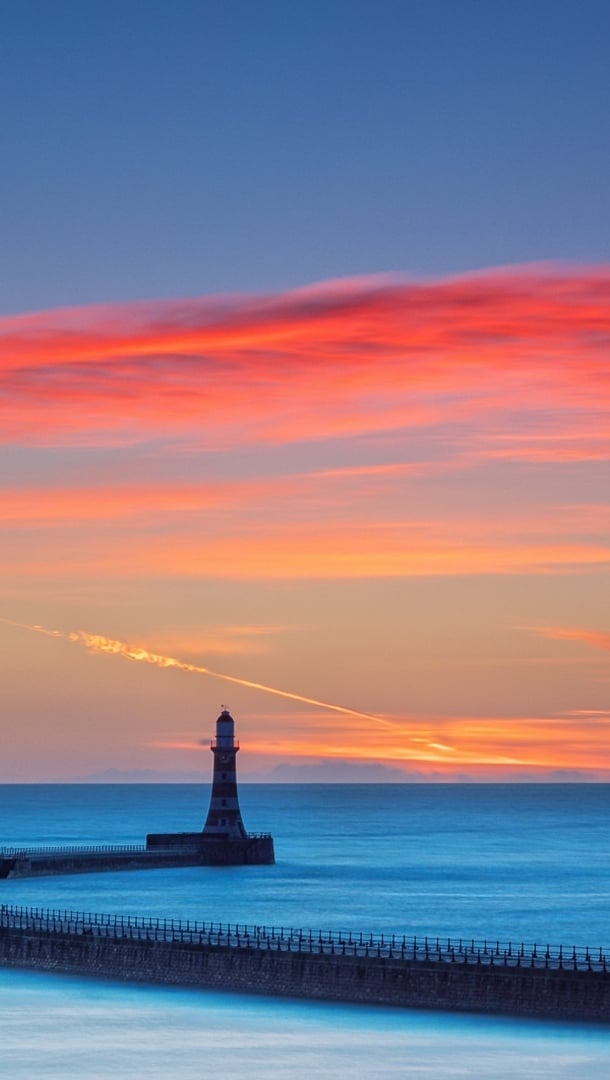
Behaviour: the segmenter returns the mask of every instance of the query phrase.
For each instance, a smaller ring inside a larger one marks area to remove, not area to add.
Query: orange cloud
[[[280,443],[466,422],[476,447],[491,422],[496,434],[520,430],[517,454],[540,454],[540,430],[577,454],[582,440],[585,456],[604,454],[604,427],[610,396],[607,344],[610,327],[610,269],[603,267],[585,271],[517,270],[476,275],[433,283],[390,282],[386,279],[318,286],[274,297],[235,297],[68,310],[0,319],[0,437],[4,442],[40,445],[128,445],[153,438],[219,446],[263,442]],[[536,440],[527,436],[535,419]],[[503,443],[498,452],[510,453],[510,443]]]
[[[421,482],[435,477],[436,464],[393,464],[329,469],[291,475],[193,483],[128,483],[50,488],[38,486],[4,487],[0,501],[4,569],[34,578],[83,572],[153,577],[311,578],[385,577],[411,575],[540,573],[596,570],[610,562],[609,507],[601,502],[547,506],[539,495],[515,506],[503,489],[492,504],[487,489],[468,495],[465,487],[450,501],[424,497]],[[33,526],[46,528],[43,550]]]
[[[276,717],[257,717],[253,736],[245,733],[243,739],[249,755],[271,759],[348,759],[355,762],[372,760],[406,768],[415,766],[428,774],[436,773],[448,779],[459,774],[465,767],[500,772],[505,778],[531,770],[582,770],[593,773],[610,772],[610,712],[581,710],[564,715],[548,716],[432,716],[380,717],[376,724],[323,713],[318,717],[296,714],[285,715],[279,738]],[[200,735],[194,732],[158,739],[154,745],[171,751],[202,746]]]
[[[575,641],[601,650],[610,652],[610,632],[590,629],[558,627],[538,627],[533,629],[544,637],[556,640]]]
[[[194,661],[202,656],[237,656],[254,655],[259,656],[273,651],[273,646],[270,641],[274,636],[288,632],[289,628],[285,626],[265,625],[253,625],[233,626],[221,625],[192,627],[187,630],[174,630],[170,628],[155,634],[155,649],[163,653],[182,656]],[[143,640],[143,645],[147,648],[147,642]]]
[[[593,571],[610,564],[610,547],[600,541],[557,540],[552,536],[508,536],[476,522],[447,523],[379,521],[371,523],[359,518],[325,527],[305,522],[298,529],[292,524],[258,522],[244,534],[236,520],[234,527],[215,536],[178,533],[169,542],[166,535],[149,534],[138,546],[136,537],[127,545],[101,532],[88,536],[86,546],[74,535],[68,543],[62,530],[47,532],[43,552],[35,535],[19,536],[14,546],[4,545],[5,569],[33,578],[68,577],[81,573],[142,578],[221,577],[242,580],[251,578],[334,579],[430,575],[499,574]]]

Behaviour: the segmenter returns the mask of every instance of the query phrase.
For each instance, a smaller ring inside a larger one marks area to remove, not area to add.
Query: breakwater
[[[195,860],[192,854],[181,852],[158,852],[152,855],[142,846],[103,846],[90,848],[6,849],[0,852],[0,879],[7,878],[49,876],[82,873],[109,872],[124,870],[151,869],[193,865]]]
[[[125,870],[156,869],[191,866],[269,864],[274,862],[273,840],[270,834],[246,834],[243,838],[231,839],[209,837],[201,833],[184,833],[180,834],[153,834],[147,837],[147,845],[103,845],[92,847],[0,848],[0,879],[20,877],[54,876],[70,874],[112,872]]]
[[[316,931],[52,910],[4,905],[0,907],[0,965],[141,982],[347,1002],[610,1023],[610,956],[600,949],[456,939]]]

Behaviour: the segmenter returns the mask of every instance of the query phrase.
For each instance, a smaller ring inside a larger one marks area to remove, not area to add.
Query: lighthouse
[[[235,722],[227,708],[223,708],[216,722],[216,737],[212,739],[210,748],[214,756],[213,778],[209,809],[203,831],[204,836],[237,840],[246,838],[247,834],[241,815],[238,797],[236,767],[236,757],[239,750],[239,743],[235,738]]]
[[[236,761],[239,745],[235,738],[235,722],[228,709],[223,706],[216,722],[216,731],[210,745],[213,756],[213,778],[208,814],[201,832],[151,833],[146,836],[146,851],[155,854],[166,863],[173,859],[172,865],[272,865],[275,861],[273,838],[270,833],[247,833],[240,812],[237,787]]]

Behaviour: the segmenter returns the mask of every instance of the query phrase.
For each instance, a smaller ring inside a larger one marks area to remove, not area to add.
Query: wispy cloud
[[[239,625],[191,626],[187,628],[167,628],[161,633],[156,633],[154,642],[142,641],[144,647],[154,649],[164,653],[178,654],[189,661],[195,662],[209,656],[231,656],[262,655],[274,650],[274,639],[289,632],[291,628],[284,626],[258,624],[260,625]]]
[[[252,578],[326,579],[452,575],[573,573],[599,570],[610,563],[609,545],[555,539],[550,535],[540,538],[514,538],[478,532],[476,523],[465,523],[448,534],[448,524],[429,523],[367,522],[360,518],[329,528],[312,524],[299,527],[259,524],[244,534],[237,529],[209,537],[181,533],[173,536],[169,545],[166,535],[151,535],[135,550],[136,538],[127,545],[103,532],[89,536],[85,545],[75,536],[68,543],[62,531],[47,534],[42,552],[34,536],[18,537],[13,545],[4,544],[5,569],[45,579],[51,573],[60,578],[96,572],[103,575],[128,576],[133,580],[149,577],[172,579],[207,577],[220,577],[241,580]]]
[[[135,577],[157,574],[172,577],[219,575],[234,578],[334,578],[462,574],[503,574],[590,571],[610,564],[608,537],[609,509],[604,503],[550,505],[541,500],[517,504],[504,493],[495,503],[487,490],[438,503],[433,490],[426,500],[420,482],[431,480],[417,469],[396,465],[347,468],[227,481],[125,483],[70,487],[4,486],[0,504],[4,566],[36,577],[98,570]],[[44,551],[40,549],[37,527],[46,528]]]
[[[531,629],[542,636],[556,641],[572,641],[604,651],[610,652],[610,631],[571,627],[550,626],[546,627],[532,627]]]
[[[258,717],[245,737],[249,755],[268,759],[288,757],[292,760],[320,758],[383,762],[404,767],[416,766],[439,771],[448,778],[463,766],[488,767],[501,770],[506,777],[527,770],[583,769],[587,771],[610,770],[610,713],[602,711],[579,711],[547,716],[523,715],[473,717],[440,715],[426,716],[380,717],[380,724],[360,723],[322,713],[316,718],[297,713],[285,715],[280,739],[277,730],[277,717]],[[168,750],[179,750],[209,745],[195,732],[161,737],[155,744]]]
[[[58,311],[0,320],[0,370],[2,381],[0,439],[37,445],[128,445],[153,438],[174,438],[200,445],[278,444],[454,423],[467,424],[474,449],[486,447],[493,427],[494,453],[538,457],[555,444],[559,451],[598,457],[604,453],[604,422],[610,398],[607,349],[610,338],[610,269],[603,267],[583,271],[527,269],[483,274],[430,283],[372,280],[323,285],[273,297],[234,297]],[[519,438],[510,444],[516,426]]]

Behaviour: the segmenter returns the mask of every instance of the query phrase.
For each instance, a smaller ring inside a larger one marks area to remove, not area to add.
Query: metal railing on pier
[[[147,916],[101,914],[16,906],[0,905],[0,931],[19,930],[52,935],[84,935],[136,941],[149,941],[264,951],[269,950],[311,954],[325,954],[431,963],[474,965],[489,967],[518,967],[605,972],[610,971],[610,953],[601,947],[571,946],[458,938],[333,931],[321,931]]]
[[[150,854],[151,858],[164,851],[177,851],[181,845],[178,840],[164,847],[160,845],[150,849],[142,844],[86,845],[49,846],[43,847],[0,847],[0,859],[7,858],[21,858],[25,859],[79,856],[92,856],[143,854]],[[245,838],[254,841],[271,839],[271,833],[248,833]],[[184,841],[183,847],[190,846],[189,841]],[[205,834],[192,834],[197,836]]]
[[[145,846],[140,844],[133,845],[97,845],[81,846],[71,845],[28,848],[29,847],[0,848],[0,858],[17,858],[50,857],[54,856],[61,857],[76,855],[98,855],[142,853],[147,850]]]

